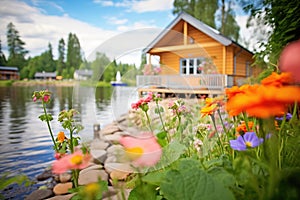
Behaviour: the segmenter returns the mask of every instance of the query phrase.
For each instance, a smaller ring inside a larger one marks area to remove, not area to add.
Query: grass
[[[12,86],[11,85],[13,84],[14,80],[0,80],[0,87]]]

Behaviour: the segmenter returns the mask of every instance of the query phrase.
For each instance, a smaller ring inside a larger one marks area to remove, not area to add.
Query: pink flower
[[[34,103],[35,102],[37,101],[37,97],[35,95],[33,98]]]
[[[90,163],[89,163],[91,156],[88,154],[83,154],[81,151],[77,151],[72,154],[65,156],[54,162],[52,168],[53,173],[58,174],[60,174],[72,169],[82,169],[87,167]]]
[[[50,95],[45,94],[43,98],[43,100],[46,104],[50,99]]]
[[[119,143],[125,147],[125,149],[126,153],[129,159],[132,160],[133,165],[142,167],[147,166],[153,166],[160,160],[162,153],[162,149],[155,138],[152,133],[143,133],[139,138],[127,136],[121,138],[119,142],[121,142]]]

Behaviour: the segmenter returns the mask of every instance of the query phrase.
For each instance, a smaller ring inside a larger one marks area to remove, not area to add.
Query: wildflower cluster
[[[79,168],[80,170],[88,166],[91,157],[88,152],[88,149],[84,146],[80,149],[77,147],[80,141],[80,137],[75,137],[74,134],[76,134],[84,128],[75,122],[74,117],[78,112],[73,109],[68,110],[64,110],[59,113],[58,120],[61,124],[64,129],[69,131],[69,137],[66,136],[64,131],[58,132],[56,138],[53,133],[51,128],[50,123],[53,119],[52,115],[47,112],[46,106],[51,100],[51,93],[47,90],[43,90],[41,91],[35,91],[32,97],[34,102],[38,101],[38,100],[42,102],[44,114],[38,117],[43,121],[46,121],[47,125],[54,147],[55,152],[53,156],[57,159],[54,162],[52,167],[53,173],[57,173],[59,174],[67,171],[72,170],[73,187],[78,187]]]
[[[133,166],[140,169],[139,181],[134,181],[135,185],[130,196],[132,198],[153,195],[161,199],[191,199],[196,196],[203,196],[207,199],[271,199],[277,196],[283,197],[288,192],[283,192],[282,182],[286,180],[287,176],[286,171],[293,175],[300,164],[300,159],[296,156],[300,151],[299,147],[294,146],[300,142],[300,126],[297,115],[300,90],[298,86],[292,85],[293,81],[288,73],[274,73],[261,81],[261,84],[237,86],[226,90],[226,97],[207,98],[199,104],[186,105],[186,101],[180,99],[170,100],[166,103],[152,93],[133,104],[132,108],[144,112],[148,122],[151,132],[138,138],[128,136],[121,138],[120,143],[124,148],[125,153]],[[225,196],[215,194],[214,198],[203,193],[197,193],[197,191],[209,191],[213,187],[220,187],[217,191]],[[161,125],[150,119],[152,107],[159,117]],[[186,185],[182,191],[177,194],[182,182]],[[190,192],[186,192],[190,186],[198,188]],[[144,187],[145,194],[138,192]],[[204,181],[201,177],[208,177]],[[170,115],[166,114],[170,110]],[[279,179],[277,174],[281,174]]]

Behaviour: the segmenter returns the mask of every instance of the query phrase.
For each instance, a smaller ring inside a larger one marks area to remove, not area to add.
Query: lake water
[[[39,120],[38,116],[43,113],[41,102],[33,102],[31,98],[33,91],[45,89],[46,88],[53,93],[52,100],[47,108],[48,112],[52,114],[54,119],[51,123],[52,130],[55,135],[60,131],[64,131],[57,119],[58,114],[61,110],[73,108],[79,111],[80,115],[76,116],[76,121],[82,124],[84,128],[79,134],[83,141],[89,141],[93,139],[93,125],[99,123],[102,127],[108,124],[121,115],[126,113],[130,107],[131,103],[137,100],[137,93],[135,88],[127,87],[103,88],[84,87],[77,85],[73,87],[47,87],[43,86],[27,87],[0,87],[0,174],[2,175],[7,172],[11,175],[24,174],[33,179],[44,171],[48,167],[49,167],[54,159],[53,154],[51,137],[49,135],[46,123]],[[1,192],[8,199],[23,199],[24,196],[40,185],[35,185],[30,188],[18,187],[15,185],[6,190]]]

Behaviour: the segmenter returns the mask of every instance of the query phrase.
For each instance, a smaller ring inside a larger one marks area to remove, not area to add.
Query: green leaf
[[[150,184],[159,186],[164,179],[166,175],[167,172],[168,171],[164,169],[164,170],[155,171],[147,174],[146,175],[142,177],[142,181]]]
[[[220,182],[224,184],[224,186],[228,187],[233,186],[234,186],[235,182],[235,177],[224,169],[225,168],[216,167],[218,168],[214,168],[209,171],[209,173],[215,180]]]
[[[175,161],[178,160],[181,155],[185,152],[186,148],[184,145],[175,140],[176,141],[173,141],[163,148],[163,152],[162,156],[160,160],[152,169],[152,170],[156,170],[161,169],[169,165]]]
[[[157,193],[156,188],[156,186],[148,184],[141,184],[133,189],[130,193],[128,200],[156,200]]]
[[[208,173],[203,170],[199,168],[199,162],[195,160],[189,159],[182,159],[178,165],[178,169],[170,170],[167,174],[164,181],[161,183],[161,187],[162,193],[166,199],[171,200],[179,200],[177,199],[192,200],[196,199],[199,200],[203,199],[206,200],[217,200],[222,199],[231,200],[235,199],[232,193],[229,189],[225,188],[223,184],[211,177]]]
[[[157,138],[161,139],[165,139],[167,135],[167,132],[165,131],[163,131],[161,132],[157,134],[156,133]]]

